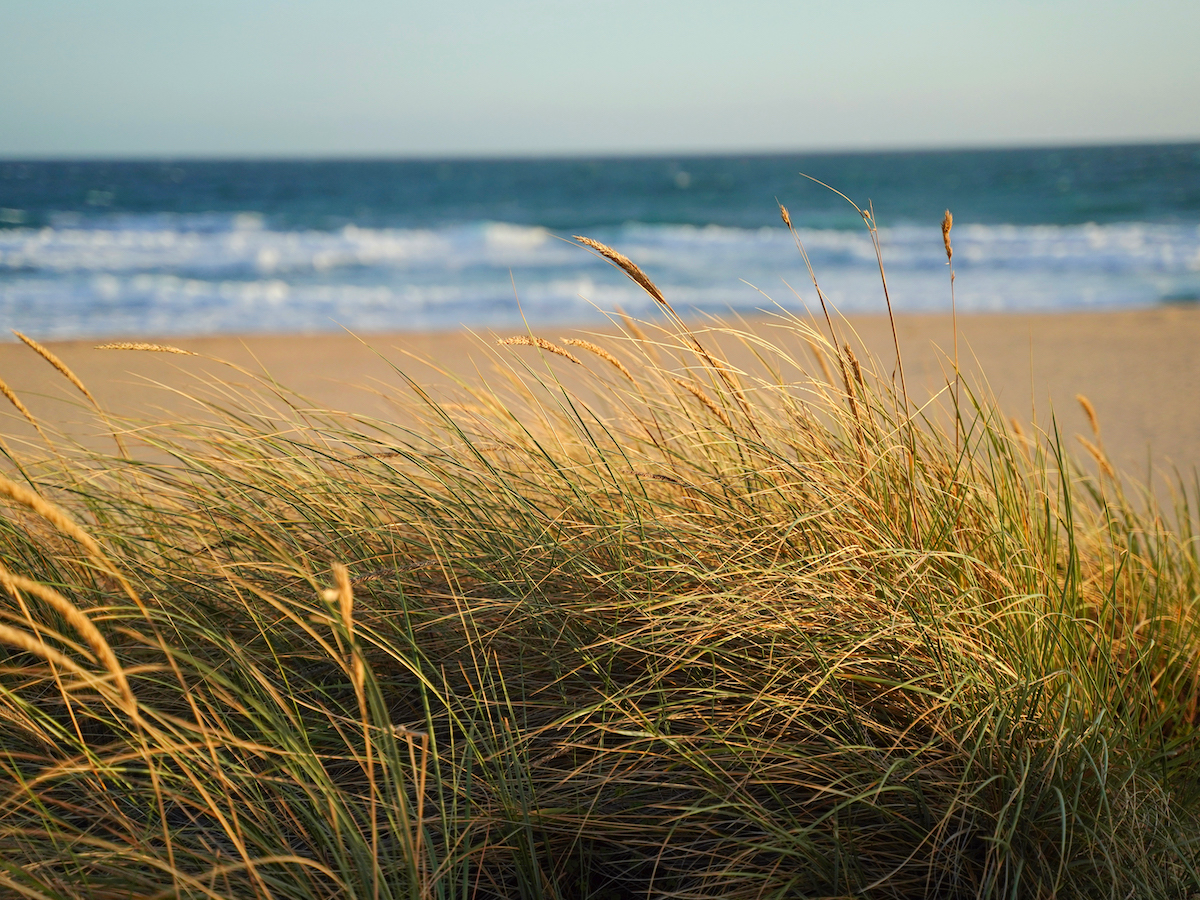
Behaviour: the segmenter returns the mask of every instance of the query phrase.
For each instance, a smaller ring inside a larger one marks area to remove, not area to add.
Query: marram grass
[[[780,317],[773,328],[646,332],[634,324],[620,339],[569,342],[584,358],[529,335],[494,351],[502,376],[442,401],[397,373],[398,414],[390,423],[311,408],[270,382],[211,385],[208,422],[137,429],[140,448],[108,457],[55,444],[45,464],[13,459],[3,482],[0,546],[0,896],[44,898],[1182,898],[1198,894],[1199,560],[1187,492],[1169,516],[1127,498],[1108,470],[1085,476],[1052,434],[1030,439],[964,389],[963,408],[915,413],[871,364],[799,321]],[[755,375],[725,363],[724,350],[740,340],[760,360]]]

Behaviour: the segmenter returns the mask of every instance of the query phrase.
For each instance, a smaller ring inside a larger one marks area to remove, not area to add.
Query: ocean
[[[777,202],[787,205],[826,296],[845,313],[884,310],[873,246],[862,220],[846,201],[800,174],[822,180],[875,211],[893,305],[899,311],[949,310],[949,280],[939,227],[945,208],[953,210],[957,304],[962,312],[1107,309],[1200,302],[1200,143],[1082,148],[584,159],[0,161],[0,326],[43,338],[140,337],[223,333],[353,331],[600,324],[613,308],[652,317],[655,303],[618,271],[569,240],[578,233],[611,245],[641,265],[680,313],[751,314],[758,310],[815,308],[816,296],[801,257],[779,218]]]

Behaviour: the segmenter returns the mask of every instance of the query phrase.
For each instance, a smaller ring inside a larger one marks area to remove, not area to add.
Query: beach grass
[[[33,898],[972,898],[1190,898],[1200,893],[1200,576],[1194,492],[1179,489],[1175,510],[1163,510],[1113,473],[1097,436],[1080,464],[1053,429],[1022,429],[1004,418],[984,389],[955,382],[926,405],[907,396],[887,364],[854,355],[845,323],[831,315],[819,327],[784,314],[754,331],[714,323],[691,328],[669,312],[666,326],[620,320],[620,336],[584,341],[515,334],[494,347],[494,377],[437,396],[396,369],[395,416],[386,421],[321,409],[244,368],[194,387],[207,413],[191,422],[100,421],[120,440],[109,454],[60,442],[44,422],[45,453],[13,455],[0,487],[0,717],[0,895]],[[737,342],[753,351],[753,372],[726,363],[721,348]],[[168,346],[124,344],[115,349],[172,351]]]

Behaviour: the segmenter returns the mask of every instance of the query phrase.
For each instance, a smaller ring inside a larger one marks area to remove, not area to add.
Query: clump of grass
[[[1190,495],[1182,493],[1173,526],[1153,504],[1138,510],[1107,471],[1092,479],[1071,461],[1054,434],[1028,439],[970,390],[950,429],[914,415],[887,375],[800,320],[783,316],[754,333],[730,328],[668,332],[652,343],[639,327],[609,347],[575,340],[594,365],[541,338],[510,339],[501,353],[513,390],[476,385],[442,401],[401,377],[403,414],[388,422],[313,408],[264,379],[260,391],[223,387],[206,422],[133,429],[152,455],[110,458],[55,447],[71,465],[25,469],[28,487],[7,481],[0,533],[0,767],[0,887],[20,897],[526,898],[704,897],[1186,897],[1200,889],[1197,865],[1200,573]],[[523,346],[565,357],[587,374],[576,384],[527,367]],[[752,348],[762,371],[737,371],[717,354],[736,341]]]

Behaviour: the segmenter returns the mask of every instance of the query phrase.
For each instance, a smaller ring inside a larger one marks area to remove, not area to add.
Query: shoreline
[[[1006,416],[1047,429],[1055,422],[1070,452],[1085,458],[1074,434],[1093,437],[1075,396],[1086,395],[1098,413],[1104,446],[1115,467],[1136,482],[1145,482],[1149,466],[1168,474],[1174,466],[1186,480],[1200,463],[1200,353],[1200,308],[1166,306],[1143,310],[1034,313],[972,313],[958,316],[960,365],[966,384],[978,385],[982,374]],[[423,385],[445,386],[448,380],[412,357],[426,358],[471,381],[487,370],[491,335],[517,332],[460,331],[390,332],[370,334],[260,335],[136,339],[174,346],[269,373],[277,383],[324,405],[370,416],[386,416],[396,411],[388,393],[404,384],[387,361],[394,362]],[[212,362],[173,354],[94,351],[106,339],[45,342],[93,392],[102,405],[117,416],[181,414],[187,403],[160,387],[183,390],[196,373],[218,377],[231,371]],[[40,419],[85,439],[95,420],[63,378],[21,343],[0,343],[0,376]],[[905,314],[895,322],[911,398],[919,404],[944,384],[953,338],[949,314]],[[885,371],[892,368],[895,355],[886,315],[852,316],[839,320]],[[613,328],[534,328],[547,338],[613,334]],[[3,435],[21,440],[33,432],[6,402]],[[768,339],[781,339],[768,316],[757,316],[745,324]],[[744,350],[724,347],[733,365],[753,365]],[[804,350],[794,338],[783,342],[799,353]]]

